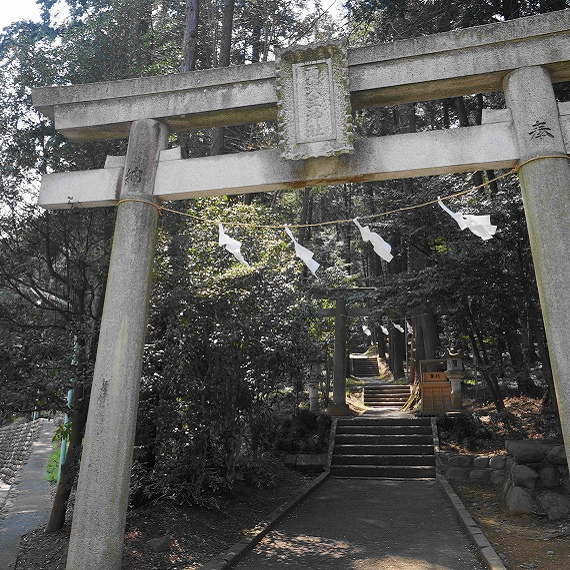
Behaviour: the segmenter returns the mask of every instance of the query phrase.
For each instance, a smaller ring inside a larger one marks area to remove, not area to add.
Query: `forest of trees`
[[[436,205],[366,221],[393,246],[394,261],[384,264],[349,222],[318,227],[319,222],[369,216],[423,202],[493,180],[499,173],[489,172],[344,185],[224,198],[208,198],[172,204],[175,209],[192,213],[195,219],[164,213],[161,220],[141,391],[133,483],[136,501],[164,495],[180,502],[205,500],[240,474],[252,477],[261,467],[264,450],[272,450],[283,418],[291,415],[301,400],[309,360],[331,352],[333,322],[315,317],[324,289],[373,286],[368,323],[396,378],[404,375],[404,338],[392,325],[386,338],[379,327],[407,318],[414,328],[414,359],[440,357],[448,346],[464,349],[476,359],[493,403],[502,410],[504,389],[545,399],[545,405],[556,405],[520,191],[516,177],[503,178],[449,203],[451,209],[490,215],[500,230],[487,242],[459,229]],[[0,34],[0,423],[36,410],[70,412],[70,447],[49,527],[60,527],[77,469],[93,371],[115,213],[114,208],[45,212],[34,205],[42,173],[101,168],[107,155],[125,154],[126,141],[71,143],[54,130],[54,124],[31,106],[31,86],[86,83],[273,60],[279,47],[346,36],[349,47],[392,41],[567,8],[566,0],[485,0],[475,3],[462,0],[338,0],[334,14],[328,4],[259,0],[40,0],[42,20],[15,22]],[[503,93],[488,94],[357,111],[354,118],[356,136],[377,136],[480,124],[483,108],[504,108]],[[170,145],[181,146],[187,158],[275,147],[276,125],[266,123],[171,134]],[[316,281],[296,258],[284,232],[263,225],[308,225],[295,231],[299,242],[311,249],[322,266]],[[217,244],[217,225],[199,220],[221,220],[232,237],[243,241],[242,252],[253,267],[245,268]],[[354,342],[363,342],[362,320],[351,323]],[[563,84],[556,89],[561,101],[569,96]],[[74,390],[70,408],[65,397],[70,385]]]

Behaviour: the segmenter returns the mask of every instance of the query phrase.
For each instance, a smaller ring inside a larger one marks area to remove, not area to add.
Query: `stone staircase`
[[[357,355],[354,354],[350,356],[350,368],[353,375],[360,378],[366,378],[379,377],[379,371],[378,362],[376,357],[368,357],[359,354]]]
[[[354,418],[340,418],[337,423],[331,466],[331,475],[341,477],[406,478],[435,478],[436,466],[431,423],[430,418],[400,417],[364,416]]]
[[[363,401],[365,406],[372,407],[384,407],[401,408],[407,401],[410,395],[410,389],[409,385],[399,385],[376,383],[364,384],[364,390]]]

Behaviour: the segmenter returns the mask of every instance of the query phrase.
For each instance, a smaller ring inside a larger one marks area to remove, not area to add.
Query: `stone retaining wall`
[[[19,420],[7,426],[0,428],[0,480],[9,485],[11,485],[19,468],[28,458],[31,450],[31,446],[39,434],[43,420],[39,420],[27,422],[23,420]]]
[[[507,454],[473,455],[463,454],[457,455],[446,452],[439,452],[437,458],[437,466],[439,471],[445,474],[448,479],[458,481],[491,482],[496,485],[500,485],[504,483],[506,476],[505,470],[507,461]]]
[[[448,479],[456,481],[488,482],[503,489],[509,514],[518,515],[532,514],[546,516],[551,520],[559,520],[570,516],[570,479],[564,445],[541,440],[506,440],[505,445],[507,454],[477,455],[455,455],[445,452],[439,452],[437,458],[439,471],[445,474]]]

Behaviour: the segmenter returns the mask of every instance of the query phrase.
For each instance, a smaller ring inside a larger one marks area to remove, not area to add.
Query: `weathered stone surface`
[[[121,565],[138,402],[157,231],[158,211],[152,204],[155,173],[159,151],[168,145],[168,130],[157,121],[146,120],[133,123],[128,146],[121,193],[121,198],[126,200],[118,208],[92,387],[90,408],[86,426],[67,560],[67,570],[119,570]]]
[[[428,36],[364,47],[349,50],[349,75],[354,109],[438,99],[459,95],[500,90],[502,79],[510,70],[529,65],[548,65],[554,81],[566,81],[570,75],[566,62],[567,48],[566,30],[570,16],[564,11]],[[144,77],[119,81],[33,89],[33,102],[37,109],[55,120],[56,128],[72,140],[89,140],[113,138],[127,138],[131,121],[144,118],[157,118],[167,123],[171,131],[181,131],[275,120],[277,101],[273,62],[236,66],[163,76]]]
[[[555,466],[548,464],[544,464],[539,470],[539,481],[542,486],[547,489],[552,489],[556,488],[559,484],[560,479],[560,475],[558,470]]]
[[[561,484],[561,489],[562,493],[566,495],[570,495],[570,477],[567,476],[563,476]]]
[[[351,153],[353,148],[352,115],[351,111],[346,42],[330,41],[329,43],[287,48],[279,53],[276,62],[277,80],[279,144],[283,158],[290,160],[301,160],[314,157],[323,157]]]
[[[448,464],[449,467],[460,467],[467,468],[472,466],[473,462],[473,457],[469,455],[459,455],[455,456],[449,457]]]
[[[503,494],[507,495],[508,490],[513,486],[513,482],[511,476],[511,471],[505,471],[506,476],[505,479],[503,490]]]
[[[447,472],[446,470],[446,475],[449,479],[457,481],[465,481],[469,479],[469,471],[461,467],[448,467]]]
[[[499,487],[503,485],[504,485],[506,478],[506,472],[503,470],[492,470],[490,477],[490,480],[493,485]]]
[[[507,456],[505,455],[496,455],[492,457],[491,457],[489,462],[489,466],[494,470],[504,470],[506,466],[507,462]]]
[[[512,470],[510,476],[514,485],[517,486],[532,490],[535,486],[535,484],[538,478],[538,473],[529,467],[525,465],[516,465]]]
[[[172,538],[169,534],[164,536],[155,538],[146,542],[154,552],[164,552],[170,550],[172,541]]]
[[[538,506],[534,500],[533,500],[529,491],[518,486],[512,486],[509,490],[506,496],[506,502],[509,513],[513,515],[526,515],[538,510]]]
[[[542,461],[546,456],[547,450],[542,441],[536,440],[506,440],[505,444],[507,452],[512,455],[517,462],[522,463],[534,463]]]
[[[32,445],[38,436],[45,419],[41,419],[32,422],[18,421],[12,424],[0,428],[0,480],[8,484],[12,483],[17,472],[20,467],[27,459]]]
[[[227,195],[277,191],[283,189],[349,182],[354,180],[369,181],[471,171],[475,163],[480,170],[510,168],[517,164],[519,154],[509,123],[497,123],[488,125],[377,137],[359,138],[354,142],[355,151],[349,160],[341,156],[315,158],[301,168],[297,162],[281,160],[279,149],[274,149],[184,160],[161,161],[158,166],[154,197],[162,201],[178,200],[206,196]],[[40,193],[41,204],[46,208],[55,209],[82,207],[84,200],[92,206],[109,204],[117,190],[113,183],[104,187],[99,186],[99,180],[107,180],[107,174],[94,175],[77,172],[43,175]]]
[[[538,502],[542,508],[547,513],[549,520],[558,520],[566,518],[570,513],[570,498],[561,494],[550,491],[545,491],[539,495]]]
[[[570,258],[563,244],[570,240],[570,224],[567,219],[570,209],[570,172],[558,108],[552,85],[552,78],[547,69],[540,66],[531,66],[514,70],[504,81],[505,100],[512,113],[514,131],[518,140],[522,161],[519,175],[532,255],[542,310],[545,317],[544,322],[552,366],[554,383],[564,438],[570,445],[570,425],[567,420],[570,407],[570,384],[565,376],[570,368],[570,352],[567,348],[567,342],[570,335],[570,289],[567,284],[570,271]]]
[[[474,481],[485,482],[490,481],[492,470],[489,468],[482,469],[474,469],[470,471],[469,476],[469,480]]]
[[[473,468],[476,469],[487,469],[489,466],[490,458],[487,456],[478,456],[473,459]]]
[[[548,453],[546,457],[548,462],[556,465],[560,465],[567,466],[567,460],[566,453],[565,449],[563,445],[559,445],[552,448]]]

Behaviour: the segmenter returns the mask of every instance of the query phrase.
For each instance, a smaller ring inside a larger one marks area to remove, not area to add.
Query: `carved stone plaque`
[[[345,44],[340,42],[331,43],[291,48],[281,51],[276,62],[277,72],[279,143],[283,159],[297,160],[323,156],[330,156],[353,152],[352,118],[348,80],[348,69]]]

